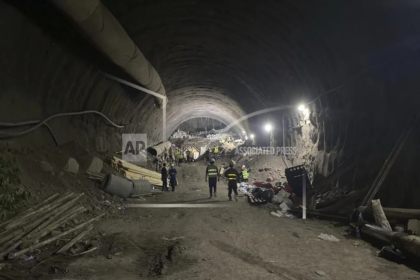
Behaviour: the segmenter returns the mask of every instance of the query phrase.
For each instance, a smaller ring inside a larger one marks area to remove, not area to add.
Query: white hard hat
[[[245,165],[243,165],[242,168],[245,168]]]

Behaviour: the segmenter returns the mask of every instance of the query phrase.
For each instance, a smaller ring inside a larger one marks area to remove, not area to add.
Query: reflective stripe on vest
[[[228,179],[231,180],[237,180],[237,175],[235,174],[227,174]]]
[[[218,173],[218,170],[216,166],[212,165],[208,166],[208,177],[217,177]]]
[[[242,175],[243,179],[248,179],[248,173],[247,169],[246,169],[242,171]]]

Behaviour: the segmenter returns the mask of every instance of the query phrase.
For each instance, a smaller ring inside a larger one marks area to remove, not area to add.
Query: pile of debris
[[[238,189],[241,193],[245,194],[248,198],[248,202],[252,205],[260,205],[268,203],[278,205],[279,209],[271,214],[278,217],[282,217],[284,216],[292,218],[295,216],[287,212],[296,204],[289,198],[294,198],[296,194],[293,194],[292,189],[288,185],[286,181],[283,185],[279,182],[274,186],[268,182],[261,182],[257,181],[250,185],[241,184]]]
[[[170,139],[175,138],[182,138],[190,136],[185,132],[183,131],[178,131],[180,130],[176,131],[171,135]]]
[[[219,141],[225,139],[227,139],[229,137],[234,138],[233,134],[229,133],[217,133],[216,131],[212,131],[212,132],[207,134],[206,137],[207,139]]]
[[[201,137],[202,136],[197,135],[197,133],[188,133],[184,131],[178,130],[179,131],[175,131],[171,136],[170,139],[189,139]]]
[[[55,253],[64,253],[84,237],[87,233],[93,229],[92,223],[102,217],[105,213],[101,214],[86,221],[82,221],[79,215],[87,210],[86,208],[77,204],[78,200],[85,194],[66,193],[60,197],[59,194],[54,194],[38,205],[31,207],[16,217],[4,222],[0,226],[0,254],[1,258],[14,259],[45,246],[50,244],[55,241],[60,241],[64,236],[73,235],[73,238],[67,243],[61,244],[61,248],[55,251]]]

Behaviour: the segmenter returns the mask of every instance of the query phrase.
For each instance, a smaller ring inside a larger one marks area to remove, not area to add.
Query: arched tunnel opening
[[[55,273],[101,279],[162,276],[184,279],[192,276],[204,279],[312,279],[320,277],[332,279],[418,279],[420,249],[420,178],[416,162],[420,161],[418,110],[419,105],[420,39],[418,33],[420,5],[411,0],[394,1],[272,0],[259,1],[133,0],[120,1],[102,0],[77,1],[65,0],[0,0],[0,223],[0,279],[45,279]],[[340,259],[330,257],[337,249],[337,241],[348,254]],[[63,255],[80,257],[57,262]]]

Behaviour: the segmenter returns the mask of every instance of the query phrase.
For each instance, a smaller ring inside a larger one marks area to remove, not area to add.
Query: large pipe
[[[107,8],[102,4],[100,0],[85,0],[81,1],[69,0],[51,0],[53,4],[69,17],[83,30],[86,35],[96,46],[96,47],[131,76],[140,84],[154,92],[165,95],[165,90],[160,77],[157,72],[144,56],[117,20]],[[162,103],[161,99],[155,97],[155,103],[160,107]]]
[[[420,258],[420,236],[409,235],[404,233],[392,232],[382,228],[372,225],[366,224],[361,227],[362,234],[365,234],[380,240],[386,243],[391,244],[400,249],[403,253],[412,257]]]
[[[154,156],[158,156],[163,153],[165,148],[169,149],[171,147],[172,143],[169,141],[167,141],[160,144],[147,148],[147,152],[153,155]]]
[[[404,220],[413,219],[420,219],[420,209],[411,209],[395,208],[391,208],[383,207],[383,210],[385,214],[388,219]],[[358,212],[363,213],[372,213],[372,208],[364,206],[359,206],[357,209]]]

